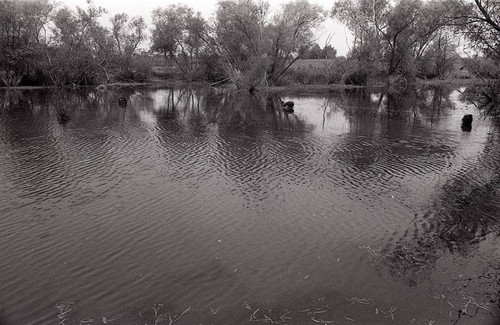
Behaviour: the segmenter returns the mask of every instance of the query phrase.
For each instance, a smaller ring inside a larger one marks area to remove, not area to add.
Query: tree
[[[394,82],[399,76],[411,80],[416,76],[415,61],[421,57],[435,38],[441,28],[447,25],[448,21],[444,15],[448,9],[446,0],[430,2],[424,2],[420,0],[400,0],[394,3],[384,0],[341,0],[334,5],[331,15],[348,25],[355,35],[354,49],[351,54],[358,57],[360,61],[372,66],[379,62],[389,83]]]
[[[296,0],[284,4],[281,11],[273,18],[273,25],[270,29],[270,37],[272,41],[271,58],[271,65],[267,72],[269,76],[268,81],[273,84],[287,71],[294,62],[300,58],[299,51],[302,49],[311,47],[313,44],[313,29],[318,27],[324,20],[324,11],[320,6],[311,4],[306,0]]]
[[[500,62],[500,0],[491,0],[487,1],[481,0],[473,0],[473,2],[464,0],[454,0],[451,5],[454,9],[448,15],[454,22],[455,27],[467,37],[472,42],[474,46],[488,57]]]
[[[199,69],[200,56],[205,44],[203,37],[206,33],[207,24],[199,12],[195,13],[192,9],[184,5],[171,5],[164,9],[154,9],[153,15],[152,50],[163,54],[166,59],[173,61],[186,79],[191,80],[195,74]]]
[[[312,29],[317,27],[324,19],[323,10],[319,6],[310,4],[307,0],[297,0],[284,4],[274,16],[270,17],[269,6],[268,2],[255,2],[251,0],[224,0],[219,2],[216,14],[216,20],[211,39],[221,58],[221,63],[224,67],[227,76],[237,87],[251,90],[262,84],[275,84],[291,66],[313,43],[313,36]]]
[[[335,48],[328,44],[326,44],[322,50],[321,53],[321,58],[326,59],[331,59],[335,58],[337,54],[337,50]]]
[[[305,49],[301,49],[300,54],[303,60],[304,59],[319,59],[321,58],[322,50],[318,43],[314,43],[314,44],[309,47],[311,48]]]
[[[116,14],[111,20],[113,36],[116,43],[116,47],[120,55],[128,58],[132,56],[140,43],[146,39],[145,30],[146,26],[143,17],[134,17],[129,21],[128,15],[124,13],[121,14]]]
[[[315,42],[308,48],[303,48],[299,50],[299,54],[302,59],[332,59],[336,57],[336,53],[337,53],[336,49],[331,46],[332,45],[327,44],[322,48],[321,49],[320,45]]]
[[[365,65],[373,69],[376,68],[376,64],[380,62],[383,54],[382,45],[383,41],[379,31],[379,25],[383,26],[386,25],[387,15],[389,11],[389,5],[387,1],[380,0],[376,1],[368,0],[364,1],[360,0],[354,1],[349,1],[337,1],[334,5],[331,12],[332,17],[344,23],[354,34],[353,46],[349,54],[349,58],[359,61],[359,68],[362,69]]]
[[[15,0],[0,0],[0,80],[7,86],[17,86],[22,80],[22,78],[34,74],[39,69],[40,53],[40,48],[45,41],[45,35],[43,32],[49,20],[49,16],[53,9],[53,5],[47,0],[36,1],[32,0],[19,1]]]
[[[87,85],[109,81],[110,77],[106,66],[113,53],[113,39],[109,31],[100,24],[98,20],[105,12],[104,8],[94,7],[90,2],[87,10],[78,7],[75,13],[67,8],[63,8],[58,11],[54,17],[53,38],[49,48],[47,48],[46,55],[48,62],[48,69],[54,84],[63,85]]]
[[[255,2],[251,0],[223,0],[218,2],[216,13],[215,21],[210,39],[213,47],[220,58],[220,64],[226,76],[237,88],[253,90],[257,86],[266,81],[266,71],[268,64],[268,59],[267,54],[269,46],[269,39],[265,37],[268,27],[268,23],[269,6],[267,2]]]
[[[433,41],[428,47],[424,54],[418,59],[418,72],[419,76],[427,78],[432,78],[436,77],[440,79],[443,79],[449,75],[453,69],[458,57],[456,53],[457,44],[453,36],[448,30],[441,30]]]
[[[457,9],[449,13],[454,22],[457,30],[462,32],[472,43],[476,49],[481,51],[488,59],[492,60],[497,67],[496,77],[494,74],[494,80],[490,80],[487,85],[478,87],[470,90],[470,96],[477,102],[479,107],[484,109],[489,115],[500,115],[500,71],[500,31],[500,0],[474,0],[473,3],[462,0],[455,0],[454,4]]]
[[[108,65],[112,72],[115,79],[127,81],[139,78],[137,71],[133,71],[136,67],[132,67],[133,63],[133,57],[140,43],[146,39],[145,30],[146,26],[143,17],[134,17],[129,19],[128,15],[123,13],[121,14],[116,14],[111,20],[111,30],[115,45],[113,55]]]

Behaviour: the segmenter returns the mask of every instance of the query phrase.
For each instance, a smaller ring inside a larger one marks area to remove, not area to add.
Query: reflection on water
[[[382,324],[395,322],[405,324],[456,323],[493,324],[499,311],[500,158],[499,123],[481,116],[474,106],[460,100],[461,90],[431,89],[409,90],[397,94],[381,91],[349,90],[317,95],[223,93],[210,89],[124,89],[113,91],[7,91],[0,94],[0,291],[0,324],[104,323],[112,320],[120,324],[238,324],[258,322],[282,324],[347,323]],[[461,123],[464,114],[474,114],[471,132],[462,132]],[[295,103],[295,113],[286,113],[281,104],[291,99]]]

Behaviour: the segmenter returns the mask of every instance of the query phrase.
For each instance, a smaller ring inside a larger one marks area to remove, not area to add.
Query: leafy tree
[[[146,39],[145,29],[146,27],[143,17],[134,17],[129,19],[128,15],[123,13],[121,14],[116,14],[111,20],[111,30],[115,45],[113,55],[108,65],[113,73],[114,78],[120,81],[127,81],[139,79],[144,79],[139,75],[141,72],[137,71],[137,60],[134,60],[133,54],[134,55],[140,43]]]
[[[385,26],[389,9],[388,1],[382,0],[375,1],[365,0],[349,1],[337,1],[334,5],[331,12],[332,17],[344,23],[354,34],[353,46],[349,54],[350,62],[355,62],[355,65],[351,64],[342,79],[345,79],[349,73],[355,73],[362,70],[369,69],[375,71],[382,70],[383,42],[382,37],[377,26]]]
[[[213,46],[220,57],[220,63],[225,74],[238,88],[252,89],[266,80],[266,70],[269,60],[266,54],[269,44],[269,39],[265,37],[267,30],[269,7],[267,2],[256,2],[249,0],[223,0],[218,2],[218,6],[216,12],[215,20],[210,39]]]
[[[323,48],[320,47],[320,45],[314,42],[309,48],[300,49],[299,54],[302,59],[332,59],[336,57],[337,50],[328,44]]]
[[[453,35],[451,35],[449,31],[444,30],[439,32],[434,40],[428,47],[424,54],[418,59],[418,72],[419,76],[429,78],[435,78],[444,79],[451,73],[458,58],[456,51],[457,45]]]
[[[164,9],[157,9],[153,11],[153,15],[152,50],[163,54],[166,59],[172,60],[182,73],[185,78],[191,80],[200,67],[200,56],[205,46],[205,42],[203,38],[206,33],[207,24],[199,12],[195,13],[192,9],[184,5],[171,5]]]
[[[320,46],[316,43],[309,47],[311,48],[301,50],[300,52],[302,59],[319,59],[321,58],[322,50]]]
[[[334,4],[331,15],[348,25],[355,35],[354,49],[351,54],[358,57],[360,61],[368,66],[376,66],[379,62],[384,73],[388,78],[389,84],[400,76],[412,80],[416,75],[415,63],[425,52],[437,35],[440,29],[447,25],[450,21],[444,15],[448,9],[446,0],[430,2],[424,2],[420,0],[400,0],[394,3],[384,0],[341,0]]]
[[[53,38],[51,45],[47,50],[46,54],[48,62],[48,67],[53,83],[61,85],[73,84],[76,85],[86,85],[109,81],[110,77],[105,65],[112,55],[113,47],[113,40],[110,32],[101,25],[98,20],[106,11],[102,8],[89,5],[88,9],[77,8],[76,13],[66,8],[59,9],[54,18]]]
[[[290,67],[294,62],[300,58],[299,53],[301,49],[313,46],[313,29],[318,27],[324,20],[324,13],[322,8],[317,5],[311,4],[306,0],[296,0],[284,4],[281,11],[273,17],[273,24],[270,29],[270,34],[272,42],[272,46],[270,55],[271,61],[270,69],[268,69],[269,81],[274,84]]]
[[[140,43],[146,39],[145,30],[146,26],[143,17],[135,17],[129,20],[128,14],[123,13],[121,14],[116,14],[111,20],[113,37],[116,43],[116,47],[119,54],[128,58],[132,56]]]
[[[53,5],[47,0],[36,1],[32,0],[19,1],[15,0],[0,0],[0,80],[7,86],[16,86],[21,82],[23,77],[28,77],[36,73],[40,70],[39,64],[40,58],[40,48],[45,40],[45,30]]]
[[[251,90],[262,84],[275,84],[308,47],[313,45],[313,38],[312,29],[318,27],[324,18],[322,8],[305,0],[298,0],[286,3],[275,15],[271,17],[268,2],[255,2],[251,0],[224,0],[219,2],[211,40],[221,58],[221,63],[227,76],[237,87]]]
[[[321,53],[321,58],[327,59],[331,59],[335,58],[337,54],[337,50],[335,48],[328,44],[326,44],[322,50]]]
[[[451,12],[450,15],[454,20],[456,28],[463,33],[472,42],[476,49],[480,50],[487,58],[493,61],[496,66],[496,71],[493,76],[494,80],[490,80],[487,85],[478,87],[469,91],[471,95],[486,112],[491,115],[500,115],[500,75],[499,71],[500,63],[500,0],[474,0],[473,3],[462,0],[455,0],[453,3],[456,10]]]
[[[488,57],[500,61],[500,0],[491,0],[487,1],[481,0],[473,0],[473,2],[464,0],[455,0],[449,6],[454,9],[447,15],[454,20],[454,25],[472,42],[474,46]]]

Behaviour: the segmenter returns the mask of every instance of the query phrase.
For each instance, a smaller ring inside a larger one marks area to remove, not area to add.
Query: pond
[[[423,89],[394,94],[378,90],[340,90],[320,95],[228,93],[211,89],[125,89],[101,93],[94,90],[63,91],[59,90],[2,91],[0,99],[0,324],[353,324],[495,324],[498,319],[500,299],[500,123],[485,117],[461,96],[463,89]],[[461,119],[466,113],[474,116],[471,130],[461,130]],[[295,102],[293,114],[282,109],[282,101]]]

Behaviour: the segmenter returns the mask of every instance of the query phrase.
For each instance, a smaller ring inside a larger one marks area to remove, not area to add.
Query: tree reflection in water
[[[381,252],[372,251],[373,255],[389,268],[391,274],[411,286],[417,285],[420,281],[428,279],[437,271],[448,276],[447,292],[457,294],[463,298],[463,303],[452,310],[454,318],[466,314],[472,317],[480,310],[494,314],[495,309],[500,307],[500,263],[494,253],[485,251],[481,244],[485,239],[495,243],[500,236],[500,216],[498,212],[500,208],[500,130],[498,121],[489,136],[483,152],[474,165],[469,166],[444,184],[440,191],[440,195],[435,199],[430,210],[421,219],[416,214],[414,231],[388,245]],[[458,272],[453,267],[437,265],[438,259],[448,255],[457,256],[466,263]],[[473,265],[466,265],[469,259]],[[478,265],[473,261],[479,262],[483,265]]]
[[[376,262],[386,266],[391,276],[411,287],[430,281],[439,273],[445,275],[446,295],[453,293],[463,300],[459,305],[453,307],[449,318],[457,320],[462,315],[474,316],[479,310],[495,315],[496,308],[500,308],[500,263],[493,253],[486,251],[481,245],[482,241],[497,242],[500,235],[500,221],[498,212],[500,208],[500,125],[497,121],[481,154],[473,164],[468,164],[456,172],[444,184],[428,210],[423,215],[416,213],[411,227],[400,237],[389,243],[381,250],[363,246],[374,258]],[[325,115],[341,106],[349,119],[351,127],[376,138],[383,130],[375,129],[380,125],[386,124],[387,139],[400,137],[393,132],[410,132],[411,128],[423,122],[433,125],[440,123],[440,116],[455,108],[450,96],[451,90],[445,88],[409,89],[399,93],[384,92],[363,95],[361,91],[346,91],[343,97],[332,98],[328,104],[330,110],[325,109]],[[339,152],[336,158],[365,170],[382,159],[377,153],[365,155],[356,160]],[[439,147],[428,148],[428,155],[445,154],[454,148]],[[399,155],[419,157],[424,153],[405,149]],[[355,140],[346,136],[346,147],[351,147],[356,144]],[[456,257],[461,260],[453,265],[443,261]],[[425,128],[418,131],[432,137],[432,133]],[[399,121],[406,124],[406,128],[398,125]],[[483,265],[479,268],[476,261],[482,261]],[[399,149],[393,146],[392,152]]]

